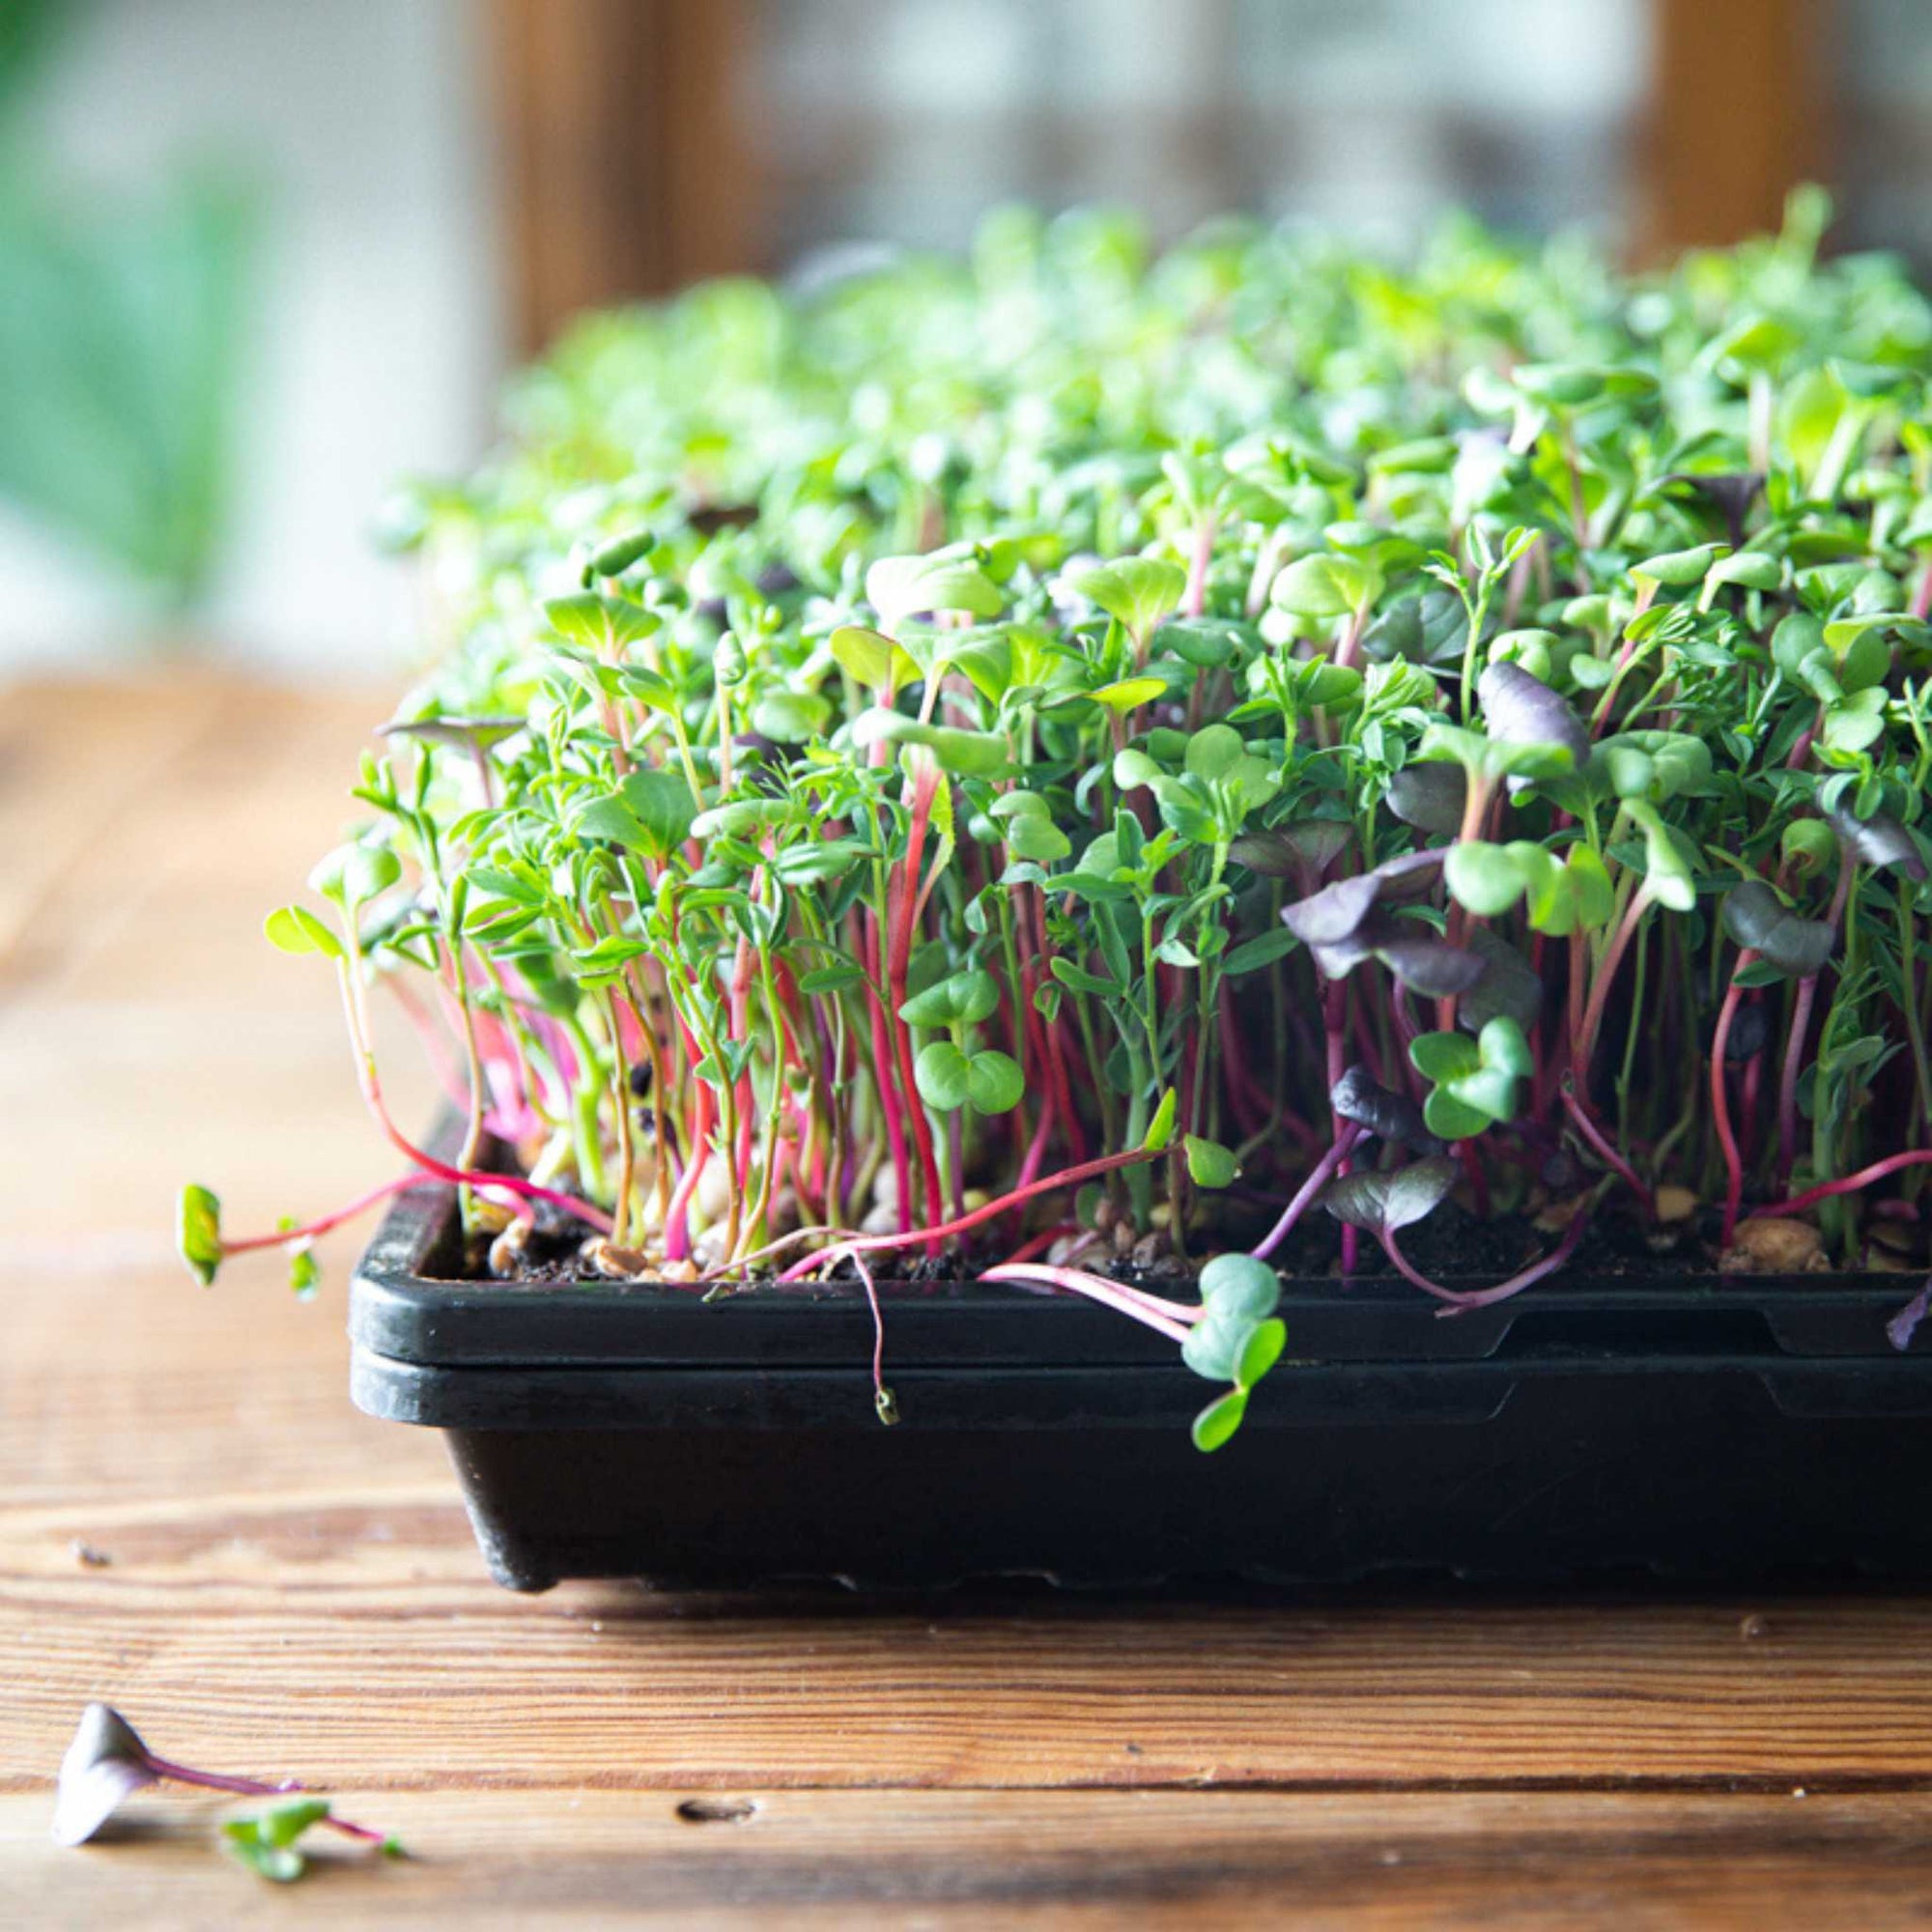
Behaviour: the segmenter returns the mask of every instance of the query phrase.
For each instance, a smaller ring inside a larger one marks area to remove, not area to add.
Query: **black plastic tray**
[[[886,1429],[872,1406],[870,1314],[857,1287],[764,1288],[707,1300],[695,1289],[599,1283],[530,1286],[452,1281],[454,1195],[431,1182],[399,1196],[358,1267],[351,1301],[354,1400],[369,1414],[445,1430],[480,1546],[497,1581],[530,1591],[571,1577],[634,1577],[676,1587],[726,1587],[804,1577],[916,1587],[1015,1573],[1102,1586],[1215,1577],[1326,1584],[1413,1567],[1531,1581],[1617,1568],[1705,1579],[1932,1577],[1932,1321],[1909,1353],[1893,1350],[1884,1328],[1918,1284],[1898,1275],[1667,1279],[1593,1278],[1587,1259],[1518,1300],[1450,1320],[1400,1280],[1287,1283],[1288,1356],[1257,1392],[1240,1435],[1212,1457],[1193,1450],[1186,1425],[1212,1392],[1159,1338],[1081,1299],[995,1288],[880,1285],[886,1307],[886,1375],[903,1420]]]

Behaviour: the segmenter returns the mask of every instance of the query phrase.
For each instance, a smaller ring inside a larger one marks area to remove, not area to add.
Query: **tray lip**
[[[455,1213],[454,1188],[430,1179],[398,1193],[354,1271],[348,1331],[363,1355],[428,1368],[558,1371],[579,1367],[803,1369],[857,1366],[869,1351],[870,1315],[859,1285],[847,1282],[757,1289],[708,1300],[689,1287],[645,1283],[491,1283],[442,1280],[419,1271]],[[1414,1289],[1393,1277],[1318,1286],[1285,1277],[1281,1308],[1291,1326],[1290,1354],[1320,1363],[1482,1362],[1494,1356],[1515,1330],[1555,1328],[1580,1318],[1757,1317],[1770,1346],[1711,1350],[1714,1365],[1932,1361],[1932,1321],[1924,1323],[1906,1353],[1889,1344],[1884,1327],[1915,1292],[1915,1275],[1839,1272],[1793,1276],[1679,1275],[1662,1281],[1575,1272],[1559,1285],[1445,1322]],[[1040,1369],[1143,1365],[1174,1358],[1162,1338],[1077,1297],[970,1284],[933,1288],[881,1278],[889,1358],[903,1368]],[[1330,1335],[1325,1347],[1297,1350],[1295,1317]],[[1600,1338],[1577,1358],[1618,1353]]]

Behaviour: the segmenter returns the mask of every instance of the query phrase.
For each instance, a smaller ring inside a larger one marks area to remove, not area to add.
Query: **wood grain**
[[[156,1805],[137,1838],[62,1855],[43,1846],[43,1804],[0,1799],[0,1908],[14,1924],[92,1926],[117,1916],[151,1927],[345,1922],[534,1927],[617,1923],[680,1926],[1254,1926],[1424,1928],[1477,1924],[1747,1928],[1908,1925],[1932,1910],[1932,1801],[1833,1797],[1719,1798],[1551,1794],[1297,1796],[1236,1793],[810,1792],[741,1790],[726,1800],[588,1791],[542,1805],[509,1794],[367,1796],[355,1804],[420,1850],[409,1862],[385,1863],[328,1848],[304,1888],[277,1894],[207,1852],[217,1806]],[[86,1866],[88,1918],[68,1868]]]
[[[1689,247],[1730,244],[1779,228],[1785,195],[1795,185],[1830,170],[1831,8],[1822,0],[1653,0],[1651,91],[1646,104],[1642,240],[1649,257],[1662,261]]]
[[[577,313],[637,298],[670,294],[702,277],[755,270],[762,255],[763,193],[743,97],[751,62],[752,13],[745,0],[493,0],[498,146],[505,158],[512,290],[520,346],[526,355],[543,351]]]
[[[167,1256],[168,1195],[191,1172],[222,1188],[236,1225],[327,1203],[380,1177],[385,1158],[358,1111],[327,976],[263,946],[258,925],[347,816],[340,786],[384,693],[322,701],[208,680],[77,692],[37,687],[0,704],[0,824],[11,936],[0,950],[0,1115],[24,1132],[0,1173],[7,1303],[0,1371],[0,1924],[1255,1924],[1435,1926],[1493,1918],[1625,1926],[1911,1923],[1932,1906],[1932,1603],[1919,1599],[1498,1601],[1392,1594],[1349,1602],[1118,1603],[1033,1592],[868,1604],[838,1596],[695,1601],[597,1584],[518,1599],[486,1581],[435,1437],[365,1420],[348,1406],[340,1285],[356,1235],[331,1240],[324,1299],[297,1305],[267,1262],[196,1291]],[[236,1771],[304,1776],[412,1843],[409,1864],[330,1858],[303,1889],[275,1893],[208,1852],[211,1810],[176,1798],[136,1801],[137,1834],[80,1854],[45,1845],[49,1776],[83,1701],[114,1700],[167,1752]],[[429,1104],[400,1032],[384,1047],[405,1106]]]

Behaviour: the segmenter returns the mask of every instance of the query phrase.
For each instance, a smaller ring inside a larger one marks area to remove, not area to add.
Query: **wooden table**
[[[1910,1600],[1113,1604],[1028,1595],[900,1605],[691,1601],[593,1584],[520,1600],[486,1580],[435,1437],[360,1418],[347,1402],[341,1288],[356,1236],[330,1241],[324,1299],[298,1305],[267,1262],[198,1292],[170,1254],[171,1195],[185,1178],[217,1185],[235,1230],[331,1204],[386,1170],[357,1105],[326,969],[272,953],[258,931],[342,823],[354,752],[384,695],[321,700],[203,676],[116,686],[15,689],[0,705],[0,1119],[6,1122],[0,1428],[0,1925],[415,1925],[1120,1923],[1441,1925],[1497,1918],[1632,1925],[1898,1924],[1932,1914],[1932,1604]],[[117,1703],[163,1752],[244,1774],[301,1776],[409,1841],[405,1864],[325,1852],[302,1886],[271,1889],[209,1851],[213,1807],[181,1797],[135,1800],[136,1833],[75,1853],[46,1843],[50,1776],[83,1702]],[[390,1074],[405,1118],[430,1098],[399,1037]]]

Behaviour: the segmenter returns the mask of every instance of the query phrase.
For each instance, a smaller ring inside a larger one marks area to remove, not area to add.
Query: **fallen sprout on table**
[[[99,1702],[87,1705],[60,1769],[52,1833],[55,1844],[72,1848],[92,1839],[133,1793],[162,1781],[276,1801],[258,1811],[222,1822],[219,1841],[224,1851],[262,1876],[282,1883],[300,1878],[307,1865],[298,1842],[309,1830],[323,1826],[389,1857],[406,1856],[395,1837],[334,1815],[329,1802],[291,1780],[273,1783],[188,1767],[156,1755],[120,1713]]]
[[[1932,308],[1888,257],[1820,257],[1825,203],[1801,192],[1779,235],[1627,279],[1571,240],[1524,248],[1454,221],[1406,263],[1301,232],[1224,222],[1158,259],[1115,216],[990,216],[967,264],[913,258],[794,293],[741,280],[580,326],[516,389],[507,445],[475,478],[412,492],[389,526],[419,555],[447,652],[391,720],[354,790],[362,816],[267,932],[334,975],[363,1098],[403,1171],[361,1202],[276,1232],[231,1238],[206,1188],[183,1196],[180,1245],[199,1279],[250,1249],[283,1247],[306,1290],[320,1235],[419,1178],[456,1188],[476,1266],[514,1276],[536,1242],[580,1241],[582,1273],[708,1286],[854,1270],[879,1311],[881,1265],[1078,1293],[1161,1333],[1225,1390],[1196,1435],[1224,1441],[1278,1348],[1215,1317],[1211,1269],[1241,1260],[1319,1273],[1385,1263],[1451,1316],[1522,1291],[1601,1241],[1725,1268],[1761,1266],[1769,1216],[1797,1230],[1780,1265],[1924,1266],[1932,1132],[1924,797],[1932,763]],[[462,1115],[459,1143],[432,1152],[391,1118],[374,1049],[378,991],[395,996]],[[1520,1227],[1522,1263],[1487,1288],[1449,1270],[1463,1234]]]

